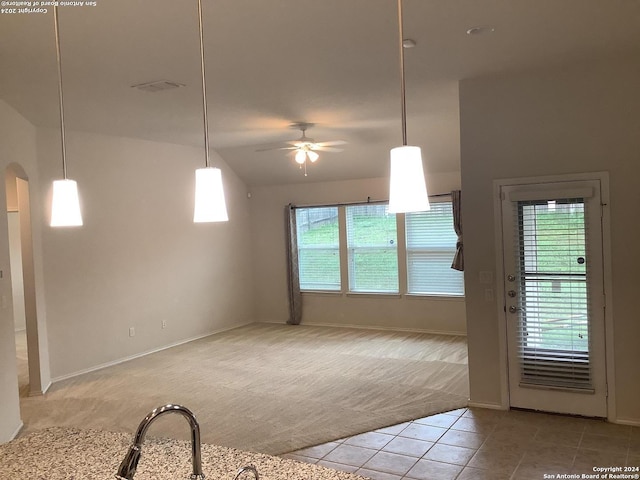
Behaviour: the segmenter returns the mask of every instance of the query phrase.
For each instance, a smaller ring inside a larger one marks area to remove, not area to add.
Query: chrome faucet
[[[201,460],[201,453],[200,430],[199,425],[193,413],[188,409],[179,405],[168,404],[157,408],[150,412],[140,423],[136,432],[134,442],[121,464],[115,477],[119,480],[133,480],[140,458],[142,451],[142,446],[147,430],[154,420],[163,415],[174,412],[180,414],[188,420],[191,430],[192,462],[193,468],[193,472],[189,479],[194,480],[204,480],[206,476],[202,473]]]

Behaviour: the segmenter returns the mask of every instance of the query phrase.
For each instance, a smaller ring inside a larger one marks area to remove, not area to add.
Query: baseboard
[[[231,330],[248,325],[255,322],[250,321],[245,323],[211,331],[205,334],[200,335],[185,339],[160,347],[133,355],[109,362],[68,374],[53,378],[47,387],[47,391],[51,383],[55,383],[82,375],[130,361],[142,357],[184,344],[194,341],[216,334]]]
[[[612,421],[610,422],[612,423],[624,425],[629,425],[637,427],[640,427],[640,420],[637,419],[619,418]]]
[[[24,427],[24,423],[21,421],[19,425],[12,435],[11,434],[10,440],[13,440],[17,438],[21,431]]]
[[[425,329],[419,329],[396,327],[375,326],[351,324],[339,324],[308,322],[304,322],[300,325],[305,326],[332,327],[370,330],[393,331],[415,333],[420,333],[438,335],[461,336],[467,336],[466,332],[444,331]],[[281,325],[287,322],[282,322],[270,320],[262,320],[256,323],[278,324]]]
[[[478,408],[482,408],[496,410],[508,410],[508,407],[506,408],[500,404],[489,403],[475,402],[469,401],[468,406],[471,407]]]

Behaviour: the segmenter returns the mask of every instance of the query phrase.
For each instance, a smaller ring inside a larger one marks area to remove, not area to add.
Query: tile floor
[[[473,408],[466,408],[416,420],[285,454],[284,457],[363,475],[375,480],[542,480],[566,474],[578,474],[579,479],[583,474],[594,474],[594,467],[640,467],[640,427],[611,424],[604,421],[522,411],[501,411]],[[636,468],[630,475],[639,474]],[[619,478],[639,478],[631,476]]]

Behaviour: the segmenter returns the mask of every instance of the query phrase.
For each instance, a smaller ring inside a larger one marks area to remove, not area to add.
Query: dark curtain
[[[300,325],[302,317],[302,297],[300,288],[298,262],[297,235],[296,214],[294,206],[290,204],[285,207],[285,217],[287,248],[287,272],[288,282],[289,316],[287,323],[293,325]]]
[[[456,252],[452,263],[451,268],[464,272],[463,237],[461,215],[461,190],[456,190],[451,192],[452,199],[453,213],[454,229],[457,235]]]

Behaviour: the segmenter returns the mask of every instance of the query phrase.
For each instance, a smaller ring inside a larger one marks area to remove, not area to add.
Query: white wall
[[[15,434],[22,423],[20,417],[16,362],[10,263],[8,239],[8,229],[6,197],[6,186],[4,178],[0,182],[0,268],[3,272],[3,277],[0,281],[0,296],[2,300],[0,306],[0,442],[7,441]],[[13,163],[19,163],[26,172],[33,183],[37,182],[35,141],[36,129],[4,101],[0,100],[0,172],[5,175],[7,167]],[[39,230],[34,229],[34,254],[39,259]],[[47,382],[48,364],[44,376]]]
[[[465,240],[466,286],[471,402],[501,404],[500,375],[498,316],[495,302],[484,301],[484,286],[479,283],[479,271],[495,271],[495,264],[492,183],[494,179],[599,171],[610,171],[613,287],[614,347],[617,421],[640,422],[640,383],[638,379],[640,324],[638,320],[637,296],[640,289],[640,252],[637,239],[640,234],[640,224],[637,213],[640,203],[640,90],[640,61],[636,57],[555,69],[467,80],[460,83],[462,187],[464,199],[463,219]]]
[[[43,232],[44,269],[52,372],[54,379],[178,342],[251,322],[251,297],[249,207],[244,184],[214,153],[212,164],[222,168],[229,218],[227,223],[193,224],[193,200],[195,169],[204,166],[203,149],[133,139],[72,132],[67,132],[68,176],[78,182],[84,226],[77,228],[45,228]],[[57,130],[39,129],[37,137],[38,159],[42,184],[41,194],[49,206],[51,180],[62,177],[59,156],[59,134]],[[135,327],[135,337],[129,337],[129,327]],[[47,222],[48,214],[38,221]]]
[[[253,189],[251,198],[253,270],[255,290],[255,316],[260,321],[284,323],[288,318],[284,208],[286,204],[309,205],[342,202],[355,202],[388,198],[388,179],[379,178],[352,181],[313,183],[305,183],[283,186],[268,186]],[[303,294],[303,324],[327,324],[419,330],[447,333],[465,333],[465,305],[462,299],[438,299],[423,297],[382,298],[371,296],[348,296],[337,294]],[[433,193],[447,193],[460,186],[459,172],[429,175],[428,190]]]

